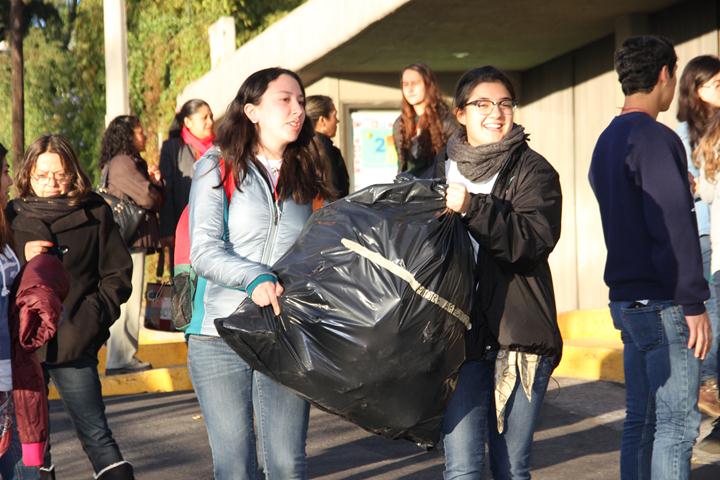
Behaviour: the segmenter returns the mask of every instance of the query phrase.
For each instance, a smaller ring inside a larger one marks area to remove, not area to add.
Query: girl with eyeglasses
[[[684,144],[688,160],[688,170],[695,180],[695,211],[702,254],[704,275],[709,280],[711,297],[705,302],[714,337],[709,353],[701,366],[701,384],[697,407],[704,413],[716,417],[711,433],[698,444],[698,448],[720,455],[720,402],[718,388],[718,376],[720,372],[720,358],[718,354],[720,323],[717,301],[720,284],[720,202],[714,201],[717,184],[716,172],[717,164],[715,148],[720,127],[716,118],[720,110],[720,58],[713,55],[704,55],[693,58],[685,67],[679,81],[678,125],[677,132]]]
[[[418,63],[406,66],[402,71],[401,79],[402,97],[402,112],[393,125],[393,138],[398,157],[399,171],[421,176],[432,167],[434,158],[443,148],[448,138],[458,126],[443,99],[435,75],[427,65]]]
[[[445,454],[445,479],[482,478],[485,467],[485,443],[489,445],[490,469],[495,479],[530,479],[530,452],[534,429],[551,373],[560,360],[562,341],[557,323],[552,280],[548,259],[560,236],[561,206],[562,198],[558,174],[544,158],[529,147],[524,128],[513,122],[516,99],[513,85],[505,74],[490,65],[468,71],[459,80],[454,97],[455,115],[462,127],[450,137],[445,150],[438,155],[432,176],[447,181],[447,208],[462,216],[476,252],[477,263],[476,288],[472,311],[472,329],[466,333],[466,361],[461,367],[457,386],[447,408],[443,426]]]
[[[117,479],[126,480],[134,478],[132,466],[124,459],[108,425],[98,371],[98,351],[108,338],[110,326],[119,315],[121,305],[130,296],[132,265],[129,253],[113,219],[112,212],[103,198],[92,191],[90,181],[81,168],[74,150],[64,136],[46,135],[35,140],[28,148],[15,176],[17,197],[8,204],[7,214],[14,236],[16,249],[20,262],[24,264],[37,255],[51,251],[60,256],[70,279],[70,290],[63,304],[66,315],[44,353],[44,366],[46,382],[52,379],[75,428],[79,440],[92,465],[96,479]],[[49,445],[39,477],[44,480],[56,478]]]

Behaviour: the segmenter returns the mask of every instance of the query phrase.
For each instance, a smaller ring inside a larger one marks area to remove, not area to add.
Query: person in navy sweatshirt
[[[693,202],[687,172],[687,159],[681,140],[671,129],[655,120],[660,111],[667,111],[673,98],[676,84],[677,58],[671,41],[658,36],[639,36],[626,39],[615,54],[615,67],[625,98],[621,114],[614,118],[599,138],[592,156],[589,179],[599,204],[606,246],[608,252],[604,279],[609,287],[610,309],[615,327],[620,330],[623,342],[627,408],[622,437],[620,466],[622,479],[684,480],[689,478],[693,444],[699,432],[700,416],[697,406],[700,366],[710,347],[712,334],[704,303],[709,297],[708,285],[704,277]]]

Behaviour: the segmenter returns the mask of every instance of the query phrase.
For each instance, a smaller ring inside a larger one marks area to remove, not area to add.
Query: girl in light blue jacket
[[[255,479],[257,470],[263,470],[266,479],[307,479],[305,450],[309,405],[289,390],[248,366],[218,335],[213,320],[231,314],[248,295],[259,307],[272,307],[276,315],[280,313],[278,299],[284,289],[270,267],[294,242],[312,212],[312,200],[317,197],[330,198],[332,193],[326,186],[325,169],[312,143],[313,129],[304,109],[304,88],[296,73],[280,68],[271,68],[255,72],[243,83],[218,129],[216,147],[209,150],[196,164],[189,201],[191,249],[191,263],[196,273],[208,281],[197,290],[192,322],[188,330],[188,365],[205,422],[212,452],[215,479]],[[234,181],[235,188],[229,196],[225,190],[228,174]]]

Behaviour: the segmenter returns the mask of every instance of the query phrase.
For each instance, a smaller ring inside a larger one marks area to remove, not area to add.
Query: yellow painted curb
[[[174,367],[159,368],[131,374],[107,376],[101,375],[102,389],[103,396],[127,395],[129,394],[185,391],[192,390],[192,386],[186,366],[176,366]],[[51,385],[49,399],[54,400],[60,398],[56,389]]]
[[[624,382],[623,355],[623,348],[621,343],[587,340],[569,340],[565,342],[561,362],[552,374],[556,376],[579,378],[591,380],[600,380],[620,382]]]
[[[553,374],[557,376],[565,376],[593,380],[624,381],[622,356],[623,348],[618,331],[613,328],[609,310],[605,309],[570,311],[559,314],[558,322],[564,341],[563,358]],[[191,391],[192,387],[186,365],[187,357],[187,348],[183,333],[160,332],[142,328],[140,335],[140,345],[137,357],[144,361],[149,361],[154,368],[145,372],[104,377],[106,351],[104,347],[99,352],[99,368],[104,396],[108,396],[155,392]],[[51,386],[50,399],[59,399],[57,391]]]
[[[564,342],[563,356],[559,365],[553,374],[559,376],[563,376],[593,380],[600,380],[624,382],[623,355],[623,347],[619,331],[614,328],[608,307],[603,309],[581,310],[564,312],[558,315],[558,323]]]
[[[558,315],[558,324],[563,338],[570,340],[583,338],[621,342],[619,331],[614,328],[608,307],[602,309],[584,310],[580,310],[564,312]]]

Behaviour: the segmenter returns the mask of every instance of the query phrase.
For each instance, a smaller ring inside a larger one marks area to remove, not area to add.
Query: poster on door
[[[354,182],[354,190],[356,191],[373,184],[392,183],[398,171],[397,155],[394,144],[392,132],[395,119],[399,116],[400,111],[378,110],[358,110],[350,113],[352,127]]]

